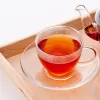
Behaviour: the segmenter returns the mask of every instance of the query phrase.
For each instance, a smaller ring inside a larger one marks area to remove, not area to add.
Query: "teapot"
[[[79,13],[81,17],[81,20],[84,31],[89,37],[95,40],[100,41],[100,26],[99,28],[100,22],[100,15],[96,14],[96,18],[95,16],[96,20],[96,24],[95,21],[94,23],[88,11],[84,5],[78,5],[76,8],[76,9]],[[97,18],[99,17],[99,24]],[[99,12],[100,12],[100,11],[99,10]]]

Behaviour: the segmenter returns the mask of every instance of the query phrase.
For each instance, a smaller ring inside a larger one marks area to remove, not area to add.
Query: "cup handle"
[[[82,65],[90,63],[97,58],[98,54],[97,50],[92,47],[90,47],[86,46],[88,47],[83,47],[81,56],[80,57],[78,64],[79,65],[84,66]]]

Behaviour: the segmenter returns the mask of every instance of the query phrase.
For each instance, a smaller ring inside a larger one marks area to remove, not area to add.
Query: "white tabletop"
[[[25,96],[22,94],[20,90],[18,90],[18,89],[9,78],[4,71],[0,68],[0,100],[27,100]]]
[[[93,1],[87,0],[49,0],[0,0],[0,46],[2,46],[12,42],[23,38],[37,32],[46,27],[53,25],[60,24],[73,18],[74,17],[79,16],[78,12],[76,10],[75,12],[75,7],[80,4],[84,4],[87,8],[89,11],[95,9],[99,7],[99,0],[91,0]],[[4,71],[3,72],[0,68],[0,100],[26,100],[26,99],[22,93],[21,93],[7,76]]]

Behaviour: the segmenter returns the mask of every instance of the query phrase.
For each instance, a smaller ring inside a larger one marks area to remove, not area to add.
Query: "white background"
[[[38,32],[42,29],[49,26],[53,25],[60,24],[79,15],[77,11],[75,11],[75,7],[80,4],[84,4],[87,8],[89,11],[98,7],[99,0],[64,0],[0,0],[0,46],[7,44],[10,42],[21,39],[34,33]]]
[[[100,1],[98,0],[60,0],[0,0],[0,46],[2,46],[14,41],[21,39],[25,37],[33,34],[40,31],[42,29],[49,26],[59,24],[69,20],[73,18],[74,17],[79,16],[78,12],[76,10],[75,12],[75,7],[80,4],[84,4],[90,12],[90,10],[98,9]],[[0,100],[26,100],[25,98],[14,85],[11,81],[1,69],[0,70]]]

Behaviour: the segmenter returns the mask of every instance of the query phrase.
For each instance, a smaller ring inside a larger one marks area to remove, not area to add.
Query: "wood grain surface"
[[[24,39],[13,43],[6,46],[0,48],[0,52],[3,54],[0,54],[0,67],[2,67],[9,76],[14,83],[23,93],[27,98],[29,100],[94,100],[93,89],[93,83],[95,79],[98,76],[98,73],[91,81],[84,85],[78,88],[72,90],[60,91],[50,90],[44,89],[33,84],[23,75],[20,65],[20,62],[21,54],[28,44],[29,44],[33,41],[34,41],[36,35],[32,35],[34,36],[27,37]],[[90,46],[94,47],[98,52],[100,56],[100,43],[96,41],[91,39],[82,31],[80,31],[81,36],[82,35],[84,43],[84,46]],[[81,22],[80,23],[80,18],[76,19],[74,19],[74,20],[63,25],[67,25],[76,28],[78,30],[82,29]],[[94,17],[94,14],[96,13],[92,13],[92,17]],[[98,72],[99,73],[100,71]]]
[[[57,91],[44,89],[33,84],[23,75],[20,65],[20,62],[21,54],[18,54],[18,55],[11,57],[6,60],[1,54],[0,57],[0,62],[1,60],[0,64],[10,77],[16,85],[25,95],[28,99],[29,100],[41,100],[42,97],[42,100],[81,100],[79,99],[84,100],[94,100],[93,89],[92,91],[93,87],[93,83],[95,79],[98,75],[98,74],[89,82],[86,84],[78,88],[71,90],[61,91]],[[90,45],[96,48],[100,53],[99,49],[100,51],[100,44],[97,42],[91,39],[85,35],[83,31],[80,31],[80,34],[82,34],[84,42],[84,46],[90,46]],[[34,63],[36,63],[35,61]]]

